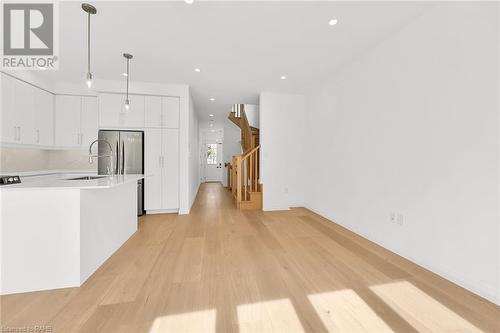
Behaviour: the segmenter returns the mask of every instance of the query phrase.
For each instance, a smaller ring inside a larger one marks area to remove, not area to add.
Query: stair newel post
[[[237,167],[236,156],[233,156],[232,161],[232,173],[231,177],[232,187],[231,189],[233,197],[237,196],[236,195],[237,181],[236,173]]]
[[[257,150],[253,159],[254,163],[254,191],[257,191],[257,162],[258,150]]]

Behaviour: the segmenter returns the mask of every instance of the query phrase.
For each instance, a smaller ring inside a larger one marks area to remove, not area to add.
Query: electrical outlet
[[[396,223],[397,218],[397,214],[395,213],[391,213],[390,216],[390,220],[392,223]]]
[[[404,216],[401,214],[397,214],[397,224],[402,226],[404,223]]]

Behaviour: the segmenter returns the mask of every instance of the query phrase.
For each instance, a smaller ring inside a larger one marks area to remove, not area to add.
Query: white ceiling
[[[121,54],[125,51],[134,55],[131,65],[131,80],[166,83],[181,83],[191,85],[195,107],[203,120],[207,120],[210,113],[215,113],[217,122],[226,119],[232,103],[258,103],[258,94],[262,91],[306,92],[312,84],[347,61],[378,43],[432,5],[427,2],[213,2],[198,1],[190,6],[182,1],[171,2],[121,1],[103,2],[92,2],[98,8],[98,14],[92,17],[92,68],[95,78],[115,80],[124,79],[125,61]],[[84,82],[86,67],[86,17],[78,2],[60,2],[60,66],[58,71],[42,73],[51,79],[66,82]],[[338,24],[332,27],[327,24],[331,18],[338,18]],[[280,80],[280,75],[286,75],[288,80]],[[216,98],[215,102],[208,101],[210,97]],[[193,70],[201,67],[200,74]]]

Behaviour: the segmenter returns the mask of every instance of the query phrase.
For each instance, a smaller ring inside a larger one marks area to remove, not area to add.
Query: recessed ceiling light
[[[184,0],[185,2],[185,3],[189,4],[193,4],[194,0]]]
[[[194,71],[197,72],[201,72],[201,69],[199,68],[195,68]]]
[[[123,76],[127,77],[129,75],[126,73],[122,73]]]
[[[283,75],[279,78],[282,80],[286,80],[287,78],[287,77]]]
[[[211,123],[208,125],[211,127],[215,126]]]
[[[214,114],[209,114],[210,117],[214,117]]]
[[[215,98],[211,97],[213,98],[208,99],[211,101],[215,101]]]
[[[330,26],[333,26],[337,24],[338,22],[338,20],[336,19],[330,19],[328,23]]]

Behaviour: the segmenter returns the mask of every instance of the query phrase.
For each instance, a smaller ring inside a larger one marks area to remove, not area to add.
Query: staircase
[[[233,107],[228,119],[238,126],[241,132],[241,143],[243,153],[232,157],[232,163],[226,163],[227,181],[228,187],[232,192],[234,201],[238,209],[262,209],[262,184],[259,183],[260,169],[260,156],[259,129],[249,125],[248,119],[244,108],[244,104],[235,104]]]

